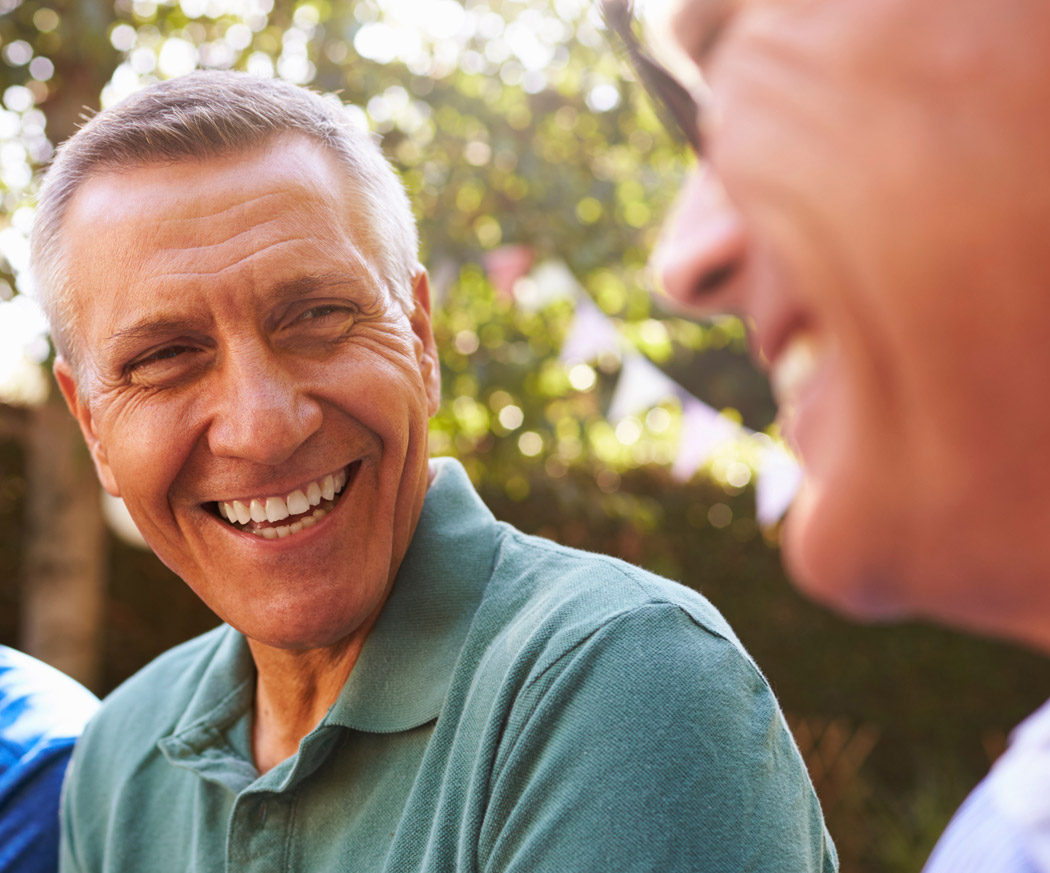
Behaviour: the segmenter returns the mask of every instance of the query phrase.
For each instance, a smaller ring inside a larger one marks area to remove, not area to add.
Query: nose
[[[221,377],[217,381],[208,440],[210,450],[216,457],[235,458],[270,466],[278,465],[289,459],[322,425],[323,411],[318,401],[311,395],[302,379],[271,355],[256,353],[239,356],[230,355],[221,370]]]
[[[746,239],[742,218],[727,196],[722,184],[708,167],[700,167],[690,178],[680,194],[653,258],[653,265],[665,292],[686,315],[700,316],[737,311],[740,305],[732,291],[740,285],[735,280],[742,269],[746,253]]]

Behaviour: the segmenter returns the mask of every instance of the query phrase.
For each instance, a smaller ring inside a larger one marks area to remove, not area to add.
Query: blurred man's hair
[[[394,299],[409,313],[412,308],[412,278],[418,267],[418,234],[405,189],[381,151],[375,138],[352,121],[337,97],[324,96],[279,80],[268,80],[237,72],[201,71],[146,87],[115,106],[98,113],[61,146],[42,186],[32,236],[30,264],[37,295],[48,317],[57,351],[76,369],[80,364],[75,346],[76,319],[61,240],[62,224],[68,205],[81,185],[95,173],[234,154],[260,145],[284,133],[302,134],[328,147],[346,169],[354,191],[362,197],[352,205],[360,217],[361,242],[366,245]]]

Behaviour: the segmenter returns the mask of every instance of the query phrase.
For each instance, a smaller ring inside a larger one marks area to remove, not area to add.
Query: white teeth
[[[284,499],[277,497],[270,497],[266,499],[265,509],[267,521],[272,523],[280,521],[288,517],[290,513]]]
[[[297,490],[288,495],[286,502],[289,513],[293,515],[297,515],[308,511],[311,505],[306,496],[302,490]]]
[[[819,361],[820,346],[814,334],[810,333],[798,333],[789,342],[777,358],[771,370],[770,377],[771,385],[775,399],[780,406],[787,406],[795,403],[800,395],[816,373]]]
[[[254,529],[249,532],[267,539],[284,538],[312,526],[328,513],[322,509],[316,509],[310,514],[289,525]]]
[[[334,500],[346,485],[347,477],[345,470],[341,470],[336,473],[327,475],[320,481],[311,482],[305,489],[297,489],[284,497],[270,497],[262,499],[253,499],[246,503],[239,500],[216,502],[219,515],[233,523],[246,524],[250,521],[276,523],[292,516],[300,516],[288,525],[257,528],[247,531],[267,539],[285,538],[315,524],[328,513],[318,505],[324,500]]]

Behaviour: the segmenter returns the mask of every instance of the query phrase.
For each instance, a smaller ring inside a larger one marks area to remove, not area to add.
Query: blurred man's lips
[[[283,495],[263,496],[226,501],[218,501],[213,504],[216,514],[233,527],[266,539],[283,538],[297,533],[315,524],[331,510],[361,464],[357,461],[335,472],[321,477]]]
[[[820,357],[820,344],[815,334],[810,331],[798,331],[790,337],[770,365],[770,383],[777,404],[783,409],[794,405],[816,374]]]

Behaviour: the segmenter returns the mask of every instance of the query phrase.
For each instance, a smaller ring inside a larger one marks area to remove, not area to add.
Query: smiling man
[[[863,619],[924,617],[1050,652],[1050,467],[1050,406],[1045,399],[1050,360],[1050,84],[1045,58],[1050,38],[1050,4],[1016,0],[676,0],[672,29],[694,75],[703,70],[705,85],[696,101],[632,47],[645,78],[704,160],[687,184],[656,259],[668,294],[683,310],[699,315],[729,311],[747,317],[756,358],[769,370],[785,433],[803,461],[806,476],[783,535],[786,564],[801,587],[815,597]],[[1014,744],[963,808],[929,864],[934,871],[1050,871],[1050,708],[1045,707],[1016,732]],[[623,1],[612,0],[609,19],[631,41]]]
[[[62,866],[72,871],[517,871],[834,870],[836,860],[804,767],[765,680],[717,613],[699,595],[612,559],[568,550],[497,523],[481,504],[458,463],[428,460],[427,427],[439,401],[439,371],[430,322],[429,291],[407,198],[373,140],[351,124],[338,103],[284,83],[211,72],[152,86],[95,118],[61,149],[42,190],[32,248],[35,275],[59,351],[55,375],[81,427],[105,489],[122,497],[153,550],[225,621],[222,627],[163,656],[111,695],[78,746],[64,796]]]

